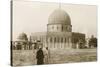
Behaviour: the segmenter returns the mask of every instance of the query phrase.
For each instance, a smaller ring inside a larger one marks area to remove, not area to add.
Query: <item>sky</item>
[[[54,10],[59,8],[59,3],[55,3],[41,2],[25,1],[17,1],[19,0],[15,1],[17,0],[13,1],[13,14],[12,18],[13,22],[12,26],[13,28],[12,34],[13,32],[13,38],[14,40],[18,37],[20,33],[24,32],[25,33],[29,36],[32,34],[30,33],[39,32],[45,32],[47,31],[47,27],[48,21],[49,16]],[[97,37],[97,6],[93,5],[81,5],[73,4],[61,3],[61,9],[62,9],[68,13],[71,19],[72,31],[75,32],[85,33],[86,35],[86,37],[90,37],[91,35],[95,35],[93,36]]]

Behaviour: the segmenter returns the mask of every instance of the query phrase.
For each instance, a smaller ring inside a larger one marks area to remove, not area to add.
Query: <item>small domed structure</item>
[[[59,9],[54,10],[54,12],[49,16],[48,20],[49,24],[53,24],[58,23],[71,25],[71,21],[69,15],[63,10],[59,8]]]
[[[27,35],[25,33],[21,33],[18,37],[17,39],[20,41],[28,41]]]

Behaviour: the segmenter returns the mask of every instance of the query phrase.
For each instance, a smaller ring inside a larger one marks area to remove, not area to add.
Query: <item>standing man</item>
[[[44,63],[44,56],[42,48],[38,48],[40,49],[38,50],[36,55],[37,61],[37,65],[45,64]]]
[[[44,54],[44,63],[47,64],[48,64],[49,53],[48,52],[48,47],[47,47],[43,50]]]

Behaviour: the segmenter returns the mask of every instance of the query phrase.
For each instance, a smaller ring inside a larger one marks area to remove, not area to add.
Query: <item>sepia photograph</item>
[[[59,3],[53,2],[40,2],[24,0],[12,0],[11,3],[11,66],[20,66],[35,65],[39,65],[58,64],[76,63],[83,62],[96,62],[97,60],[97,46],[98,48],[97,41],[98,41],[97,34],[97,6],[95,5],[77,4],[61,3],[60,1]]]

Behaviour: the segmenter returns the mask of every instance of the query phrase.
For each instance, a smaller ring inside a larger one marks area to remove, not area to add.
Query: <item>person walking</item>
[[[43,50],[44,54],[44,63],[47,64],[48,64],[48,54],[49,56],[48,51],[48,47],[47,47]]]
[[[44,56],[42,48],[39,48],[39,49],[36,54],[37,61],[37,65],[41,65],[44,64]]]

